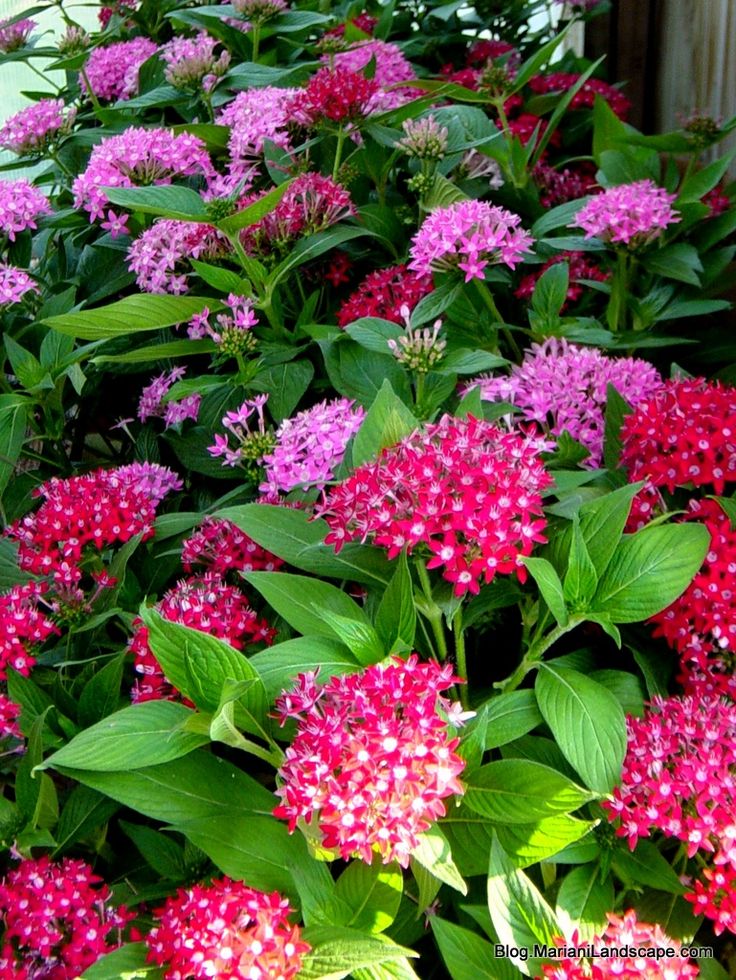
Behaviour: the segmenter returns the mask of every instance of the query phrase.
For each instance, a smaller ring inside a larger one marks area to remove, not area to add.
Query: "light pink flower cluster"
[[[160,49],[160,56],[166,65],[165,79],[176,88],[196,88],[200,86],[206,91],[210,91],[216,83],[218,78],[226,72],[230,63],[230,54],[226,49],[216,55],[215,50],[221,42],[201,30],[195,37],[175,36]]]
[[[269,141],[284,149],[291,148],[287,129],[289,121],[288,106],[297,89],[266,87],[241,92],[221,110],[217,117],[218,124],[232,127],[228,145],[232,160],[247,164],[252,163],[263,154],[265,141]]]
[[[96,98],[101,101],[127,100],[138,94],[139,80],[139,69],[157,50],[157,45],[146,37],[137,37],[133,39],[97,47],[91,51],[85,67],[85,75]],[[83,92],[87,93],[87,81],[80,75],[80,85]]]
[[[222,465],[231,467],[242,466],[252,475],[257,475],[259,466],[266,453],[270,452],[274,444],[273,434],[267,431],[264,410],[269,395],[258,395],[254,399],[244,401],[237,410],[227,412],[221,423],[229,435],[215,434],[213,444],[207,448],[211,456],[224,458]],[[230,446],[230,436],[234,439],[236,445]],[[251,429],[252,421],[256,425]]]
[[[389,42],[374,39],[353,44],[348,50],[324,55],[322,61],[353,73],[361,73],[373,61],[375,65],[374,80],[380,87],[380,91],[373,95],[367,108],[367,114],[387,111],[409,102],[419,94],[417,89],[400,84],[416,79],[416,72],[399,47]]]
[[[38,286],[26,271],[17,267],[0,263],[0,308],[19,302],[29,293],[38,291]]]
[[[40,154],[51,143],[69,132],[76,116],[76,110],[72,108],[66,110],[63,99],[43,99],[24,108],[6,120],[0,129],[0,146],[18,155]]]
[[[214,326],[212,315],[207,307],[189,321],[186,333],[190,339],[211,338],[224,354],[236,355],[252,350],[256,344],[256,339],[251,330],[259,323],[253,309],[252,299],[230,293],[224,303],[230,312],[220,312],[214,318]]]
[[[612,385],[632,407],[659,389],[663,383],[660,375],[650,363],[636,358],[611,358],[596,348],[575,346],[560,338],[549,338],[542,344],[533,344],[520,365],[513,365],[510,376],[478,378],[467,386],[467,390],[477,386],[484,401],[509,401],[520,409],[525,420],[537,423],[557,437],[566,431],[589,450],[590,455],[584,465],[594,468],[600,465],[602,458],[608,384]]]
[[[37,229],[36,221],[40,216],[51,213],[51,209],[47,197],[27,180],[21,179],[13,181],[0,180],[0,231],[7,235],[10,241],[14,241],[17,234],[29,229]]]
[[[38,24],[31,19],[12,20],[6,19],[0,22],[0,52],[5,53],[9,53],[22,47],[26,44],[31,33]]]
[[[184,397],[178,400],[172,399],[167,401],[166,396],[173,385],[183,377],[187,369],[183,367],[177,367],[156,377],[142,390],[137,411],[138,417],[141,422],[145,422],[150,418],[162,418],[167,428],[187,420],[197,421],[201,400],[201,394],[195,393]]]
[[[342,460],[349,440],[356,434],[365,417],[364,409],[347,398],[322,402],[282,422],[276,432],[276,442],[271,452],[262,459],[266,478],[259,488],[262,493],[275,498],[296,488],[322,487],[333,478],[335,470]]]
[[[180,478],[169,468],[156,463],[144,462],[135,462],[117,468],[116,472],[118,480],[127,481],[156,505],[162,501],[165,496],[172,492],[182,489],[183,484]]]
[[[207,884],[180,890],[155,912],[156,924],[146,937],[149,961],[163,968],[165,980],[181,980],[185,978],[217,978],[221,980],[294,980],[302,968],[302,958],[311,948],[301,937],[300,928],[288,922],[292,911],[287,901],[276,892],[268,894],[250,888],[243,883],[224,877]]]
[[[671,206],[676,196],[657,186],[652,180],[646,179],[609,188],[593,197],[579,210],[570,226],[583,228],[586,238],[596,237],[613,244],[624,244],[633,248],[646,245],[657,239],[668,226],[681,220],[678,213]]]
[[[179,581],[155,607],[164,619],[183,625],[223,640],[235,649],[241,650],[260,642],[270,645],[276,633],[251,607],[246,596],[237,587],[228,585],[216,572],[209,571],[204,574]],[[134,670],[140,675],[130,695],[134,703],[150,700],[184,700],[179,692],[168,680],[149,645],[148,630],[139,619],[135,621],[136,629],[129,648],[134,657]]]
[[[441,694],[455,682],[450,664],[420,663],[414,654],[405,661],[394,657],[390,664],[378,664],[351,675],[333,677],[322,686],[316,685],[316,673],[300,674],[296,688],[281,695],[275,703],[283,725],[289,717],[297,721],[297,734],[278,773],[283,783],[276,792],[282,801],[273,812],[288,822],[292,833],[300,820],[318,825],[322,847],[338,852],[345,861],[356,855],[369,864],[377,852],[385,864],[394,860],[406,868],[420,835],[447,811],[442,800],[464,792],[458,778],[466,763],[455,751],[460,739],[449,737],[447,717],[456,723],[462,718],[460,704],[452,704]]]
[[[542,976],[546,980],[693,980],[700,975],[699,967],[679,955],[681,943],[667,936],[659,925],[651,925],[637,921],[636,911],[630,910],[620,917],[607,913],[608,924],[602,936],[582,943],[575,934],[570,940],[560,937],[554,941],[562,954],[562,949],[580,951],[580,955],[555,959],[553,963],[544,964]],[[616,955],[613,950],[662,950],[660,957],[653,955]],[[585,953],[592,946],[598,955],[593,959],[585,959]]]
[[[154,184],[168,184],[176,177],[200,176],[208,179],[214,172],[209,155],[202,140],[188,133],[175,134],[169,129],[130,127],[118,135],[105,138],[93,150],[86,168],[73,182],[74,205],[89,212],[90,221],[104,217],[108,202],[104,187],[129,187]],[[115,213],[108,211],[108,222],[114,217]]]
[[[189,286],[190,259],[214,260],[228,254],[229,246],[225,237],[212,226],[204,223],[179,221],[171,219],[160,219],[143,232],[131,245],[128,251],[128,262],[130,270],[136,274],[136,283],[142,291],[153,293],[171,293],[176,295],[186,292]]]
[[[186,571],[191,572],[194,565],[202,565],[210,571],[224,577],[229,571],[276,571],[283,565],[283,561],[260,546],[231,521],[208,516],[202,522],[197,530],[188,538],[183,541],[181,560]]]
[[[640,837],[648,837],[655,829],[684,843],[689,858],[699,854],[707,858],[709,865],[729,873],[736,868],[736,710],[736,704],[717,698],[672,697],[665,699],[655,697],[642,718],[628,717],[628,748],[622,771],[621,784],[613,792],[613,799],[601,802],[610,820],[618,822],[617,835],[627,838],[632,851]],[[694,908],[696,914],[703,912],[713,918],[717,934],[727,928],[736,932],[736,894],[724,892],[724,907]]]
[[[464,272],[466,283],[475,278],[483,280],[485,268],[490,264],[504,264],[513,269],[530,250],[533,239],[520,225],[522,220],[518,215],[484,201],[465,200],[437,209],[428,216],[413,239],[410,251],[411,261],[408,267],[420,275],[457,268]]]
[[[521,559],[531,553],[534,542],[544,542],[541,492],[552,483],[539,458],[539,441],[483,421],[445,416],[438,423],[430,424],[383,451],[375,461],[358,466],[350,476],[328,492],[317,512],[331,527],[325,541],[339,550],[347,540],[370,540],[387,550],[390,559],[419,548],[431,556],[427,568],[440,568],[445,579],[453,583],[456,595],[479,592],[481,581],[490,583],[497,574],[517,574],[523,582],[527,574]]]
[[[101,956],[121,945],[121,930],[133,916],[125,908],[111,906],[111,891],[84,861],[66,858],[57,864],[43,855],[37,859],[25,859],[5,876],[0,885],[0,921],[3,933],[0,951],[0,976],[17,980],[32,980],[43,977],[59,980],[79,976]]]

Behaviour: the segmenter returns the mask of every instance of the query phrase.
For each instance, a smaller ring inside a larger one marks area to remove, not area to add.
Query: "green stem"
[[[447,645],[442,622],[442,611],[433,599],[430,579],[424,562],[420,560],[416,564],[418,575],[427,604],[425,615],[429,622],[436,642],[439,659],[445,661],[448,655]]]
[[[629,252],[622,248],[617,251],[617,259],[611,284],[611,291],[607,315],[608,326],[614,333],[622,331],[626,325],[626,308],[629,283]]]
[[[510,347],[517,362],[521,362],[522,358],[522,353],[518,346],[512,333],[503,320],[499,312],[489,288],[485,282],[475,278],[473,281],[475,285],[477,293],[495,321],[500,327],[503,334],[507,342]]]
[[[337,183],[339,170],[342,158],[343,148],[344,142],[347,134],[341,126],[337,133],[337,143],[336,147],[332,173],[332,178]]]
[[[565,626],[557,626],[549,633],[536,639],[532,644],[516,669],[505,680],[495,683],[494,687],[504,693],[515,690],[521,683],[529,671],[536,668],[543,658],[544,653],[551,647],[563,636],[585,621],[585,617],[581,615],[571,617]]]
[[[455,614],[453,621],[453,628],[457,674],[466,683],[458,685],[461,702],[466,711],[469,705],[469,694],[467,684],[467,664],[465,638],[462,617],[462,606],[460,606]]]
[[[253,62],[257,62],[259,54],[260,36],[260,24],[254,23],[252,26],[251,36],[252,48],[252,58]]]
[[[95,113],[101,112],[102,107],[94,91],[84,66],[81,65],[80,72],[85,83],[86,92],[93,106]]]

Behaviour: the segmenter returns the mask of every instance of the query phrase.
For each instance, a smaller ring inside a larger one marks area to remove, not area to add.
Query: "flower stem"
[[[512,333],[501,317],[491,292],[485,281],[475,278],[473,281],[475,285],[477,293],[495,321],[500,327],[503,334],[518,363],[522,360],[522,353],[515,340]]]
[[[611,284],[611,292],[607,315],[608,326],[614,333],[622,331],[626,325],[626,303],[629,286],[629,253],[624,249],[619,249],[617,255],[617,259]]]
[[[565,626],[557,626],[547,634],[540,637],[533,641],[519,665],[505,680],[495,683],[493,687],[505,693],[515,690],[522,682],[527,673],[536,668],[543,658],[544,653],[558,641],[561,637],[574,629],[586,620],[583,615],[571,617]]]
[[[439,659],[445,661],[448,655],[447,645],[442,622],[442,611],[433,598],[430,580],[424,561],[419,560],[416,564],[417,571],[424,595],[427,601],[427,607],[425,615],[429,622],[436,642]]]
[[[260,24],[256,23],[253,23],[251,32],[252,52],[252,61],[257,63],[259,54],[260,34]]]
[[[336,147],[332,173],[332,178],[337,183],[339,170],[342,159],[343,147],[346,136],[345,130],[340,126],[336,135],[337,137],[337,143]]]
[[[460,606],[455,614],[453,621],[453,629],[457,670],[457,675],[466,683],[459,685],[459,692],[462,705],[467,710],[469,703],[469,694],[467,686],[467,665],[465,639],[462,616],[462,606]]]

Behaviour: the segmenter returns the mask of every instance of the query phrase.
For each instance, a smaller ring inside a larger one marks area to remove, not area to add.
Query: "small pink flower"
[[[648,244],[657,239],[668,226],[681,220],[678,213],[670,207],[676,196],[655,185],[650,179],[612,187],[595,196],[579,210],[571,226],[584,229],[586,238],[598,237],[613,244],[625,244],[634,248]]]

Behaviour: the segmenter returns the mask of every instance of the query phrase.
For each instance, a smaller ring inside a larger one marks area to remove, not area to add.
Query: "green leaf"
[[[620,778],[627,741],[624,711],[612,693],[583,674],[568,668],[547,663],[541,664],[535,684],[535,691],[540,711],[551,730],[562,753],[580,775],[586,785],[600,795],[607,795]]]
[[[566,602],[574,612],[587,609],[595,593],[598,583],[598,576],[590,555],[579,522],[576,518],[573,523],[571,544],[567,571],[564,581],[564,595]]]
[[[666,246],[648,254],[642,262],[646,269],[659,275],[698,287],[702,284],[699,275],[704,270],[697,249],[692,245],[680,242]]]
[[[587,941],[600,934],[607,921],[606,916],[614,906],[614,889],[611,879],[601,880],[600,868],[597,864],[581,866],[573,869],[564,877],[558,893],[556,910],[558,918],[562,919],[562,914],[566,915],[573,926],[578,929],[582,940]]]
[[[183,880],[187,873],[183,847],[170,837],[144,825],[134,824],[124,820],[120,820],[119,825],[125,835],[131,840],[146,862],[162,878],[177,881]]]
[[[678,895],[684,894],[685,888],[671,865],[651,842],[646,840],[639,840],[633,853],[624,845],[614,851],[611,860],[612,868],[625,884],[647,885],[660,891]]]
[[[352,616],[344,616],[321,607],[320,613],[326,624],[331,628],[338,639],[344,643],[362,665],[366,666],[374,664],[384,659],[386,652],[374,627],[369,623],[358,620]]]
[[[403,551],[395,563],[396,570],[383,595],[376,614],[375,625],[377,633],[385,649],[388,654],[413,650],[417,621],[412,582],[406,555]]]
[[[459,872],[453,860],[449,843],[438,824],[434,824],[429,830],[418,835],[418,843],[412,850],[412,861],[417,863],[435,878],[463,894],[467,895],[467,886]]]
[[[555,323],[566,301],[569,283],[569,267],[567,262],[556,262],[548,268],[540,277],[535,285],[531,300],[532,308],[543,321]]]
[[[385,355],[390,351],[388,340],[396,340],[404,335],[404,330],[395,323],[375,317],[362,317],[345,326],[345,332],[364,348],[375,353]]]
[[[436,941],[448,972],[452,980],[517,980],[518,972],[507,959],[497,958],[492,945],[476,933],[442,919],[437,916],[432,916],[429,921]]]
[[[538,707],[533,690],[520,690],[502,694],[492,699],[487,705],[487,718],[485,734],[485,749],[495,748],[506,744],[526,734],[542,723],[543,719]]]
[[[505,358],[482,350],[476,350],[465,348],[459,348],[449,352],[435,369],[443,373],[462,374],[473,374],[484,371],[489,371],[502,367],[508,363]]]
[[[385,380],[354,439],[352,450],[353,465],[357,466],[377,456],[382,449],[394,445],[404,437],[415,431],[419,424],[416,418],[395,393],[389,381]]]
[[[338,674],[354,672],[360,669],[360,664],[344,645],[332,638],[309,636],[284,641],[250,657],[251,664],[258,672],[265,687],[269,703],[284,690],[290,687],[299,673],[319,669],[321,678],[325,679]]]
[[[79,721],[84,727],[94,724],[113,712],[119,706],[123,669],[126,654],[122,653],[109,661],[87,682],[79,698]]]
[[[158,980],[163,977],[164,973],[162,969],[147,963],[148,948],[144,941],[126,944],[101,957],[81,975],[80,980],[140,980]]]
[[[335,897],[344,904],[348,913],[345,920],[336,923],[368,933],[382,933],[393,923],[399,908],[403,889],[403,880],[400,870],[395,864],[385,865],[375,860],[370,866],[359,860],[353,860],[340,876],[336,884]]]
[[[727,172],[736,154],[736,150],[731,150],[713,162],[691,173],[682,183],[675,206],[692,202],[699,202],[703,196],[715,187]]]
[[[357,969],[418,956],[413,951],[394,944],[384,937],[370,936],[358,931],[339,926],[311,926],[303,930],[303,937],[313,948],[303,959],[298,980],[340,980]]]
[[[0,399],[0,496],[5,491],[13,475],[25,441],[28,418],[29,405],[25,403],[4,406]]]
[[[622,438],[621,432],[624,420],[632,411],[631,407],[610,382],[607,387],[604,433],[604,463],[606,468],[613,471],[619,469],[621,464]]]
[[[111,203],[135,212],[162,216],[168,218],[186,221],[209,221],[206,205],[199,194],[190,188],[184,186],[168,185],[156,185],[139,187],[106,187],[100,188]]]
[[[595,826],[595,822],[582,820],[566,814],[558,814],[531,824],[519,824],[499,825],[495,827],[499,841],[514,865],[523,868],[541,861],[554,858],[565,848],[581,839]]]
[[[600,579],[607,568],[620,542],[630,511],[633,498],[641,488],[641,482],[622,487],[606,495],[587,502],[581,506],[579,513],[581,535],[597,575]]]
[[[709,532],[701,525],[679,525],[646,527],[635,534],[623,535],[600,581],[591,605],[593,611],[607,615],[614,623],[626,623],[643,621],[664,609],[683,593],[703,563],[710,541]]]
[[[105,363],[123,363],[127,364],[144,363],[171,358],[177,358],[185,356],[195,356],[216,351],[217,347],[212,339],[194,340],[186,339],[150,346],[135,348],[123,354],[113,355],[98,355],[90,359],[92,364]]]
[[[76,786],[69,796],[61,812],[55,835],[57,845],[53,855],[55,857],[64,853],[66,849],[83,840],[93,831],[105,824],[118,809],[118,803],[92,789],[85,786]]]
[[[514,824],[531,822],[559,813],[567,813],[577,809],[593,797],[588,791],[577,786],[565,776],[551,768],[529,760],[517,759],[506,759],[492,762],[474,771],[467,779],[464,800],[466,806],[493,822]]]
[[[238,212],[216,223],[217,227],[227,234],[233,234],[245,228],[256,224],[276,208],[293,181],[287,180]]]
[[[212,311],[220,309],[222,305],[219,301],[203,297],[138,294],[126,297],[105,307],[89,310],[83,310],[46,318],[40,322],[53,329],[78,338],[94,340],[125,336],[138,332],[155,330],[187,321],[207,307]]]
[[[565,627],[569,620],[562,583],[553,565],[544,558],[525,557],[523,562],[538,586],[544,600],[559,626]]]
[[[522,871],[516,870],[494,834],[488,873],[488,903],[491,920],[501,943],[518,948],[533,948],[535,944],[553,945],[554,937],[563,934],[551,909],[537,889]],[[525,959],[515,956],[509,956],[510,961],[526,976],[535,976],[539,969],[539,960],[532,957]]]
[[[108,772],[132,770],[171,761],[187,754],[208,741],[207,737],[183,730],[182,727],[193,714],[191,710],[178,703],[166,701],[148,701],[122,709],[75,736],[71,741],[39,765],[38,769],[68,767],[92,771]]]
[[[253,381],[251,387],[255,390],[269,393],[268,411],[277,423],[291,415],[309,386],[314,376],[314,369],[311,362],[303,360],[282,363],[260,371]]]
[[[292,271],[307,262],[311,261],[328,251],[348,241],[368,234],[367,229],[346,225],[334,227],[328,230],[316,233],[308,238],[300,240],[290,251],[288,256],[272,271],[269,277],[269,284],[272,289]]]

